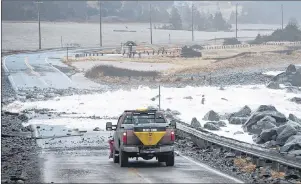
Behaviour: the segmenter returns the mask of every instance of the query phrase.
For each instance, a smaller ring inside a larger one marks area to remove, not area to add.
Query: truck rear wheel
[[[158,162],[165,162],[166,158],[163,154],[162,156],[158,156]]]
[[[128,157],[127,153],[123,151],[119,151],[119,161],[120,167],[126,167],[128,164]]]
[[[174,166],[174,153],[170,154],[172,155],[167,155],[166,160],[166,166]]]
[[[113,159],[114,163],[119,163],[119,156],[120,155],[116,156],[116,152],[114,148],[113,151]]]

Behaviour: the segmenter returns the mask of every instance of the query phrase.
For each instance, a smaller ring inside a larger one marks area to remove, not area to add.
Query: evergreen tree
[[[182,28],[182,22],[181,17],[179,13],[177,8],[175,7],[173,7],[171,13],[170,18],[170,22],[173,28],[173,29],[177,30],[181,30]]]
[[[231,27],[231,25],[229,24],[224,20],[222,15],[221,12],[216,12],[214,17],[213,20],[213,28],[217,30],[217,31],[220,30],[229,30]]]

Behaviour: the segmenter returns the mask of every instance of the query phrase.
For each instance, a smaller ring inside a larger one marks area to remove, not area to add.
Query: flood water
[[[99,46],[99,23],[85,23],[51,22],[41,22],[42,48],[58,48],[67,43],[75,43],[79,44],[83,47],[94,47]],[[2,22],[2,49],[7,50],[38,49],[38,22]],[[103,23],[102,28],[103,46],[116,46],[127,41],[131,40],[139,42],[150,42],[150,38],[149,23]],[[165,30],[153,29],[153,44],[165,44],[170,43],[174,44],[185,43],[191,43],[191,31],[173,30]],[[194,31],[195,43],[210,39],[230,37],[235,37],[235,32],[212,32]],[[238,29],[276,29],[280,27],[279,25],[241,24],[238,25]],[[257,30],[245,31],[243,30],[238,32],[238,37],[254,38],[258,33],[263,34],[268,34],[272,32],[268,30]],[[137,31],[135,32],[114,32],[114,30],[124,30]],[[234,25],[232,29],[236,29]]]

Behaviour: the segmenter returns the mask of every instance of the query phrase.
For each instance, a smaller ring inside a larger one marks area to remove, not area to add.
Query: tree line
[[[109,17],[111,16],[118,17],[124,21],[143,22],[148,22],[150,19],[150,9],[153,22],[167,23],[168,24],[160,28],[166,29],[191,30],[192,26],[191,22],[192,16],[192,10],[187,3],[179,7],[175,7],[172,1],[157,1],[149,2],[127,1],[101,1],[102,15],[104,17]],[[39,5],[33,1],[2,1],[2,20],[19,21],[32,21],[37,20],[38,5],[40,9],[40,17],[42,21],[89,21],[93,17],[99,18],[99,2],[95,1],[45,1],[39,4]],[[232,26],[227,23],[220,12],[216,12],[214,15],[210,14],[204,14],[195,8],[193,9],[194,25],[194,30],[209,30],[213,31],[224,30],[229,30]]]
[[[41,20],[46,21],[87,21],[94,17],[99,17],[99,2],[95,1],[45,1],[39,4],[40,10],[40,14]],[[127,1],[101,1],[102,15],[103,17],[107,17],[112,16],[118,17],[122,20],[138,22],[136,21],[144,22],[149,21],[149,9],[150,11],[149,2]],[[2,1],[2,19],[12,21],[30,21],[37,20],[37,4],[33,1]],[[152,2],[153,21],[158,22],[168,22],[169,18],[169,14],[167,9],[173,5],[173,1],[161,2],[156,2]]]
[[[219,10],[214,14],[206,14],[201,12],[197,9],[193,7],[189,7],[187,4],[183,6],[185,7],[181,7],[181,15],[178,8],[174,7],[172,9],[170,15],[169,24],[168,25],[166,24],[158,28],[164,29],[185,30],[192,30],[192,25],[194,30],[203,31],[229,31],[231,28],[231,24],[227,23],[227,21],[223,18],[222,14]]]

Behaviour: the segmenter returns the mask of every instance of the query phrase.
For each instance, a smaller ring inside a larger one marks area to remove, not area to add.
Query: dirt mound
[[[141,77],[139,76],[146,77],[152,77],[159,76],[159,72],[153,71],[140,71],[127,69],[110,66],[98,65],[100,66],[95,66],[89,70],[85,73],[85,77],[90,78],[97,78],[101,76],[108,76],[125,77]]]

